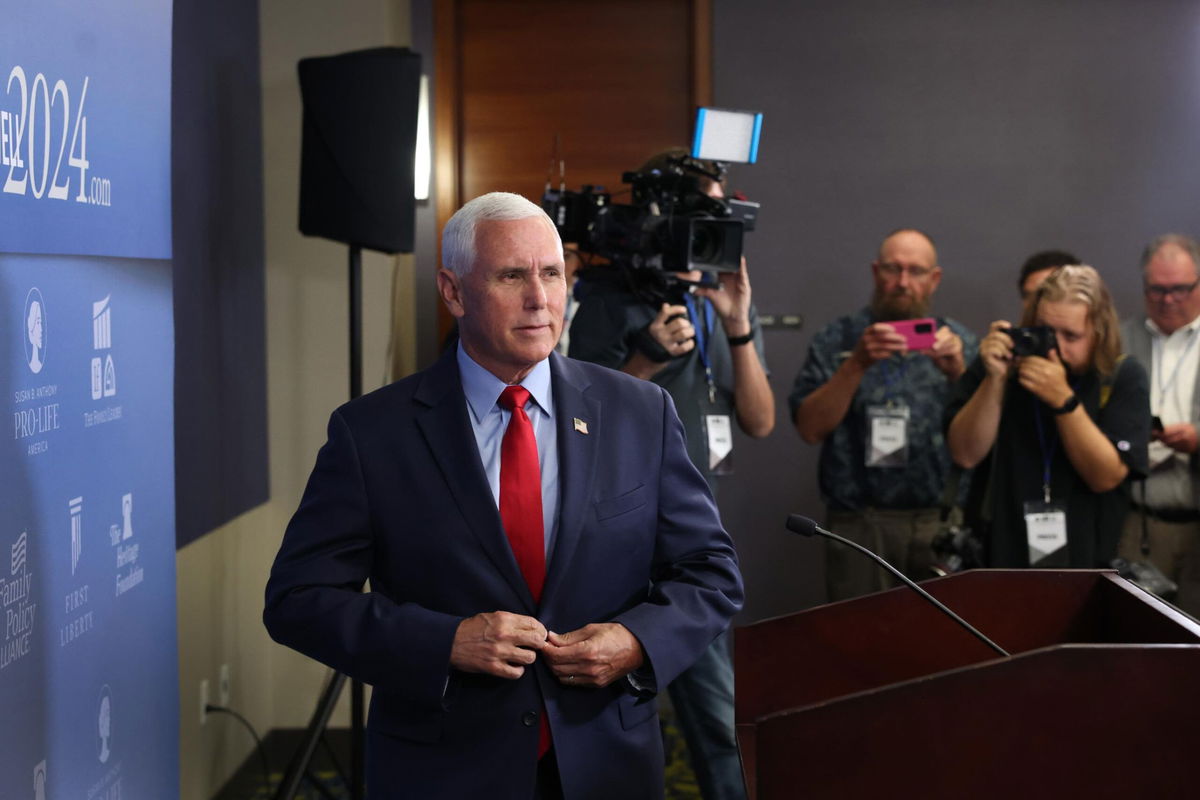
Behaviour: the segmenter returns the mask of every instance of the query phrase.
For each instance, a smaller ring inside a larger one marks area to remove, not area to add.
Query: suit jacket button
[[[533,711],[526,711],[521,718],[522,724],[527,727],[531,727],[537,724],[537,713]]]

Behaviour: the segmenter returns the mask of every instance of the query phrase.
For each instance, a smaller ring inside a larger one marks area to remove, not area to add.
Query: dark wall
[[[257,3],[238,0],[175,0],[174,9],[172,100],[173,242],[175,338],[175,420],[177,547],[185,544],[268,499],[261,106]]]
[[[766,340],[779,417],[775,433],[766,441],[737,440],[739,473],[722,486],[720,505],[742,555],[749,590],[746,620],[792,611],[824,600],[821,544],[791,539],[781,526],[789,511],[822,517],[824,510],[816,489],[816,449],[802,443],[787,416],[786,398],[812,333],[834,317],[863,306],[870,292],[869,266],[881,237],[898,226],[926,229],[937,242],[944,275],[934,308],[981,333],[991,320],[1017,316],[1016,271],[1028,253],[1050,247],[1069,249],[1102,271],[1124,316],[1141,309],[1137,260],[1145,240],[1165,231],[1199,234],[1200,177],[1200,5],[1183,1],[1016,0],[1003,4],[880,1],[780,3],[714,0],[715,105],[765,111],[760,164],[734,169],[730,183],[764,204],[758,227],[746,245],[759,311],[802,313],[806,324],[800,333],[769,331]]]

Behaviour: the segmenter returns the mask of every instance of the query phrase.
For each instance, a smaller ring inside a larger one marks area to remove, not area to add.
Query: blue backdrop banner
[[[0,173],[0,252],[96,254],[165,259],[170,257],[170,137],[171,3],[163,0],[42,0],[36,3],[0,0]]]
[[[21,3],[0,0],[0,270],[0,393],[12,427],[0,454],[0,703],[6,722],[0,730],[0,798],[108,800],[175,797],[178,792],[178,683],[175,600],[172,292],[170,254],[170,79],[171,3],[167,0]]]

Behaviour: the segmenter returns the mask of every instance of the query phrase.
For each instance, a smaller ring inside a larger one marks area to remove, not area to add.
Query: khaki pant
[[[933,577],[931,543],[940,526],[939,508],[907,510],[868,510],[861,512],[828,511],[826,526],[829,530],[874,552],[908,577],[918,581]],[[831,602],[889,589],[901,584],[895,577],[863,554],[834,541],[827,541],[825,553],[827,591]]]
[[[1148,560],[1179,586],[1178,594],[1173,603],[1192,616],[1200,618],[1200,522],[1179,523],[1162,521],[1145,515],[1137,509],[1130,509],[1118,548],[1118,556],[1129,561]],[[1149,553],[1143,555],[1141,548],[1144,518],[1148,535]]]

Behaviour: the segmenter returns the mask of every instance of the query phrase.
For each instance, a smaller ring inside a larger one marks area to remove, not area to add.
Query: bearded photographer
[[[990,567],[1107,567],[1116,549],[1129,504],[1128,481],[1145,476],[1150,425],[1148,382],[1144,368],[1134,359],[1122,358],[1118,321],[1109,292],[1095,269],[1087,266],[1063,266],[1041,283],[1025,310],[1021,328],[1013,329],[1007,321],[995,321],[980,345],[980,355],[960,381],[946,415],[948,448],[957,465],[972,468],[991,455],[992,465],[985,512],[991,513],[992,527],[987,547]]]

